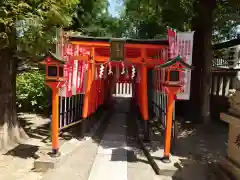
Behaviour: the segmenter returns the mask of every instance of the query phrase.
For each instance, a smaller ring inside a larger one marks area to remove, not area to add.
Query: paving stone
[[[125,141],[126,140],[126,136],[123,132],[123,134],[119,134],[113,133],[115,134],[111,133],[108,133],[104,135],[104,140],[109,141]]]
[[[89,180],[114,180],[127,180],[127,156],[122,154],[118,154],[106,155],[98,154],[96,157],[94,164],[92,168],[91,173],[88,179]]]
[[[47,173],[43,176],[42,180],[63,180],[70,179],[83,180],[87,180],[89,176],[93,162],[97,153],[98,145],[91,140],[90,140],[86,142],[82,145],[82,146],[78,148],[71,154],[66,161],[57,168]]]

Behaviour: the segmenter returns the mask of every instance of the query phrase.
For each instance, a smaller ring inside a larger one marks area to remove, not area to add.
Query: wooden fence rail
[[[219,120],[220,118],[220,112],[227,112],[229,107],[229,105],[227,95],[229,94],[229,90],[231,89],[235,89],[237,84],[236,81],[237,70],[234,70],[227,69],[223,70],[213,70],[212,73],[212,84],[210,93],[211,97],[211,102],[210,100],[211,108],[211,115],[213,120]]]
[[[80,122],[82,119],[82,112],[83,108],[84,94],[79,94],[69,97],[58,97],[60,98],[59,101],[59,129],[61,130],[73,125]]]

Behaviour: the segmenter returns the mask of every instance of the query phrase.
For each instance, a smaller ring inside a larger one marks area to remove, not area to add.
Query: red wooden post
[[[87,118],[90,113],[92,104],[91,103],[91,98],[92,86],[93,80],[94,76],[93,78],[94,73],[92,72],[94,72],[93,63],[88,63],[88,70],[87,74],[88,72],[87,78],[86,87],[84,99],[83,110],[83,117],[84,119]],[[94,48],[91,48],[90,58],[94,59]]]
[[[52,91],[52,121],[51,125],[52,131],[51,130],[52,142],[52,154],[56,156],[60,155],[59,154],[59,122],[59,89],[57,88],[53,88]]]
[[[168,86],[170,87],[166,87],[168,92],[168,98],[167,113],[166,117],[167,116],[165,132],[165,138],[164,151],[164,155],[162,159],[163,161],[167,163],[170,162],[169,155],[170,155],[171,143],[172,125],[172,119],[174,104],[174,98],[177,92],[179,91],[180,87],[172,87]]]
[[[46,83],[52,90],[52,112],[51,129],[52,147],[52,151],[50,155],[53,157],[58,157],[60,155],[59,148],[59,87],[58,89],[59,82],[46,82]]]

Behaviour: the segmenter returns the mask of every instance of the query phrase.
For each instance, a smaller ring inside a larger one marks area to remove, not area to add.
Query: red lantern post
[[[171,147],[172,121],[174,99],[177,93],[183,85],[182,81],[180,77],[180,72],[185,70],[186,69],[192,69],[192,66],[191,66],[186,63],[185,63],[179,56],[174,59],[172,59],[161,65],[157,66],[157,68],[167,68],[165,75],[165,80],[163,84],[163,87],[168,95],[168,96],[167,117],[165,131],[165,137],[164,154],[161,160],[165,163],[170,163],[170,151]]]
[[[65,62],[56,57],[56,55],[50,52],[49,53],[48,55],[44,57],[44,59],[41,63],[45,65],[46,71],[46,75],[45,79],[46,83],[52,90],[52,116],[51,127],[52,147],[52,151],[51,156],[56,157],[60,155],[59,148],[59,138],[58,140],[59,132],[59,88],[65,83],[64,72],[64,64]]]

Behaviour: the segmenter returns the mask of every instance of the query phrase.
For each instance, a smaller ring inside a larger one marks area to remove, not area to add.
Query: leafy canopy
[[[135,37],[152,38],[163,37],[160,35],[166,33],[167,26],[177,29],[181,31],[187,31],[193,29],[193,26],[196,20],[195,18],[198,12],[198,6],[199,0],[137,0],[139,1],[131,0],[124,0],[125,12],[122,17],[127,25],[128,29],[126,29],[127,35],[131,37]],[[222,0],[218,0],[217,5],[215,9],[213,21],[214,25],[213,34],[213,41],[217,42],[236,37],[236,26],[240,24],[240,7],[239,9],[240,2],[237,0],[232,0],[228,1]]]
[[[9,47],[18,47],[18,56],[24,56],[25,58],[29,56],[33,58],[39,56],[42,52],[46,52],[52,42],[56,32],[56,27],[61,26],[67,26],[71,24],[72,18],[74,15],[76,6],[79,2],[79,0],[0,0],[0,48]]]
[[[73,19],[73,24],[70,28],[76,31],[79,31],[82,35],[95,36],[108,36],[121,37],[123,33],[124,29],[122,22],[122,20],[111,16],[108,11],[108,8],[109,4],[107,0],[84,0],[79,3],[77,8],[76,15]]]

